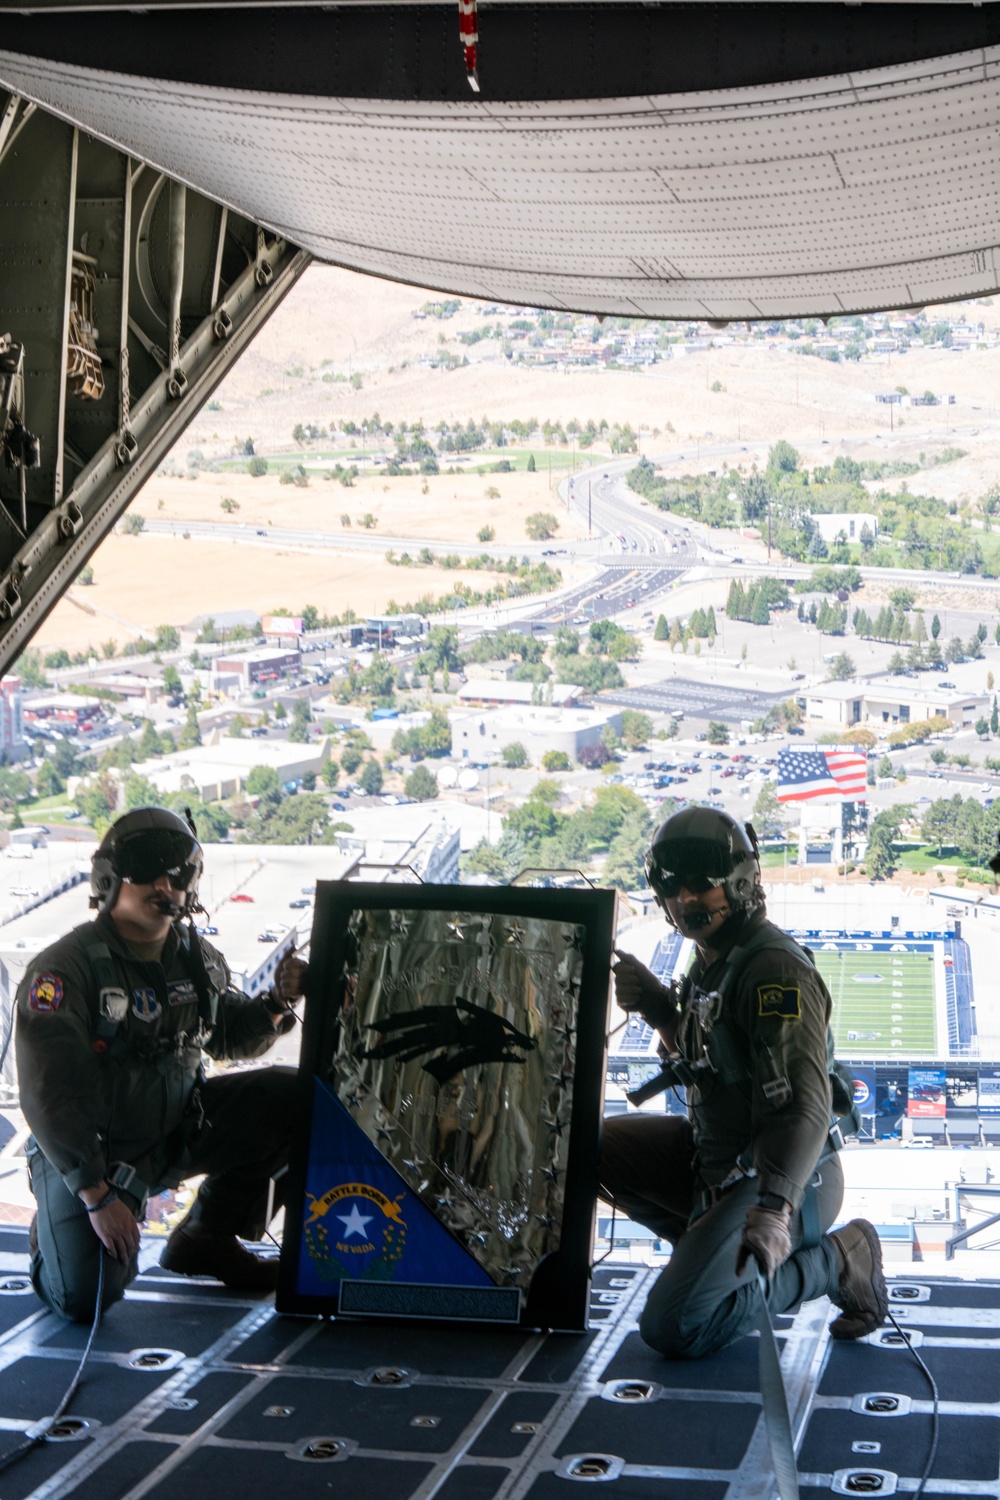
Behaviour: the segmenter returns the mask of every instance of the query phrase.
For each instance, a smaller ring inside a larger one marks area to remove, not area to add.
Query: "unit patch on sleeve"
[[[43,974],[36,977],[31,984],[28,999],[29,1009],[39,1014],[52,1014],[57,1011],[64,997],[64,989],[62,979],[52,974]]]
[[[144,987],[133,991],[132,1013],[138,1019],[145,1022],[151,1022],[157,1019],[161,1012],[161,1006],[158,997],[153,989]]]
[[[800,992],[798,987],[770,984],[757,987],[758,1015],[764,1017],[799,1020],[801,1015]]]
[[[169,1006],[174,1007],[189,1004],[197,1004],[198,997],[194,984],[190,979],[183,979],[169,982],[167,988]]]

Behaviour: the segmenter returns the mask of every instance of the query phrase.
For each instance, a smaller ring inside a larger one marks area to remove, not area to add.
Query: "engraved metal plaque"
[[[408,1257],[427,1222],[415,1199],[449,1235],[441,1281],[451,1283],[467,1255],[482,1286],[519,1288],[528,1303],[552,1278],[575,1281],[577,1301],[586,1287],[579,1268],[589,1261],[615,895],[606,891],[483,890],[461,887],[331,885],[318,888],[303,1051],[303,1075],[313,1081],[312,1128],[292,1173],[302,1201],[301,1217],[289,1206],[279,1308],[314,1311],[316,1289],[347,1279],[432,1283],[425,1256],[419,1276],[407,1273]],[[331,1120],[337,1145],[320,1144],[319,1116]],[[376,1164],[365,1187],[361,1158]],[[296,1278],[289,1244],[298,1237]],[[573,1325],[583,1326],[582,1303]]]

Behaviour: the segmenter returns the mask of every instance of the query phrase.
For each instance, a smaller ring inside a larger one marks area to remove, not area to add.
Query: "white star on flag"
[[[366,1227],[373,1216],[361,1214],[356,1203],[352,1207],[350,1214],[346,1215],[336,1215],[344,1225],[344,1232],[343,1236],[345,1240],[355,1234],[363,1239],[367,1238]]]

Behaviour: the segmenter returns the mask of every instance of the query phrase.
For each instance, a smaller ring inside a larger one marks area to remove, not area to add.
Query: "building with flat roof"
[[[898,726],[939,717],[956,726],[973,724],[980,717],[989,712],[990,699],[988,694],[964,693],[938,687],[931,682],[893,677],[872,681],[822,684],[796,697],[808,719],[851,727],[860,724],[874,725],[879,723]]]
[[[510,680],[501,681],[479,677],[471,678],[460,686],[456,696],[459,704],[471,707],[530,706],[540,693],[545,706],[564,707],[574,705],[582,698],[588,696],[587,690],[574,684],[545,682],[541,684]]]
[[[610,707],[588,708],[528,705],[521,707],[506,707],[467,712],[456,711],[449,715],[452,731],[452,756],[474,762],[497,757],[504,747],[512,743],[523,744],[530,764],[538,765],[546,751],[562,751],[574,763],[584,747],[600,742],[601,731],[608,725],[620,733],[622,722],[621,711]],[[510,684],[510,686],[531,686],[527,684]]]
[[[299,744],[287,740],[225,737],[217,741],[137,763],[131,769],[149,780],[162,795],[189,789],[204,801],[223,800],[245,791],[247,778],[254,767],[263,766],[273,769],[284,787],[296,784],[309,772],[319,776],[329,755],[330,741],[326,738]],[[68,797],[74,796],[82,778],[69,778]]]
[[[224,687],[226,678],[234,679],[238,690],[244,691],[260,683],[273,682],[297,673],[301,665],[301,655],[297,649],[282,647],[260,647],[245,652],[229,653],[217,657],[212,666],[212,687]]]

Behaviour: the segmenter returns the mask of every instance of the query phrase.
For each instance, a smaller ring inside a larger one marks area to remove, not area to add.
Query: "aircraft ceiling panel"
[[[279,233],[325,260],[430,287],[514,303],[657,317],[756,318],[846,312],[988,294],[998,286],[1000,225],[1000,52],[1000,47],[844,76],[688,94],[555,102],[391,101],[267,94],[107,73],[0,52],[0,82]]]

